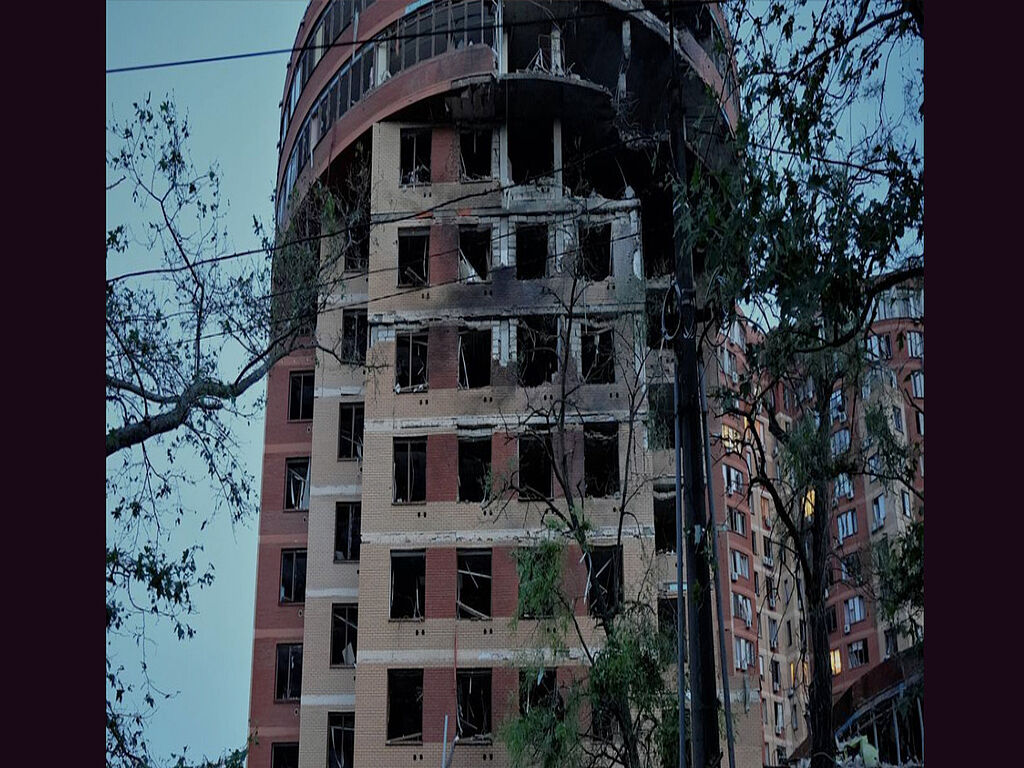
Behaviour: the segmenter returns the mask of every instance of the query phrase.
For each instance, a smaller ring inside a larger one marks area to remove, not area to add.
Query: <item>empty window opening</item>
[[[617,722],[614,709],[610,698],[603,697],[595,703],[591,717],[591,733],[594,738],[608,742],[613,740],[617,731]]]
[[[582,274],[586,279],[594,281],[602,281],[613,274],[611,247],[611,223],[594,225],[581,225],[578,232],[581,269]]]
[[[402,439],[395,438],[394,443],[394,504],[426,501],[426,438]]]
[[[587,424],[584,428],[584,479],[585,495],[589,497],[609,497],[619,492],[619,439],[618,426],[615,422],[604,424]]]
[[[305,510],[309,508],[310,461],[308,457],[304,458],[286,459],[286,475],[285,510]]]
[[[355,722],[355,714],[351,712],[329,712],[328,717],[328,768],[353,768]]]
[[[458,385],[460,389],[470,389],[489,386],[491,382],[490,378],[491,370],[491,329],[468,329],[460,332],[458,344],[458,353],[459,375]]]
[[[674,405],[673,385],[661,383],[648,385],[648,414],[647,425],[648,447],[652,450],[661,450],[674,448],[675,440]]]
[[[519,460],[519,497],[527,499],[547,499],[552,497],[552,453],[550,435],[523,435],[518,440]]]
[[[558,319],[555,315],[525,316],[518,320],[517,333],[517,342],[519,375],[521,386],[534,387],[552,381],[558,368]]]
[[[333,604],[332,609],[331,653],[330,662],[332,666],[354,666],[356,662],[358,627],[358,608],[356,604]]]
[[[480,129],[460,132],[461,179],[469,181],[492,178],[492,129]]]
[[[275,696],[276,700],[284,700],[299,699],[301,694],[302,660],[303,645],[299,644],[281,644],[277,646],[277,658]]]
[[[314,384],[314,371],[302,371],[290,373],[289,412],[288,419],[292,421],[300,421],[311,420],[313,416]]]
[[[653,490],[654,498],[654,516],[655,544],[656,552],[676,552],[676,524],[675,491],[673,486],[661,487],[656,485]]]
[[[534,707],[545,707],[553,709],[560,713],[562,701],[557,689],[556,669],[539,669],[535,674],[525,670],[520,671],[519,678],[519,689],[520,713],[525,715]]]
[[[339,356],[342,361],[354,364],[365,364],[367,347],[367,314],[365,310],[354,310],[344,309],[342,320],[342,342]]]
[[[664,193],[659,194],[655,193],[642,199],[641,220],[643,255],[645,277],[650,279],[674,274],[675,266],[673,238],[673,219],[671,207],[671,197]]]
[[[653,350],[661,350],[663,338],[662,333],[662,315],[663,307],[666,311],[665,319],[668,333],[674,332],[673,318],[669,315],[668,311],[671,307],[671,302],[666,305],[667,290],[655,288],[646,290],[645,303],[645,316],[647,328],[647,346]],[[670,343],[667,348],[671,349]]]
[[[622,550],[620,545],[594,547],[590,555],[590,569],[588,591],[588,600],[591,614],[599,618],[606,617],[614,614],[623,601],[622,566]]]
[[[459,670],[456,675],[457,691],[457,731],[461,739],[489,740],[491,733],[491,669],[476,669],[474,670]]]
[[[398,287],[423,286],[428,285],[429,269],[429,260],[428,256],[429,242],[429,230],[421,229],[405,229],[398,232]]]
[[[306,579],[307,549],[300,550],[282,550],[281,567],[280,603],[304,603]]]
[[[548,228],[547,224],[535,225],[516,224],[516,231],[515,255],[517,275],[517,279],[522,280],[541,279],[547,274],[548,248]]]
[[[392,743],[406,743],[417,744],[422,743],[423,697],[423,669],[389,669],[387,683],[387,742]]]
[[[593,384],[601,384],[614,383],[615,379],[614,352],[614,342],[613,329],[608,325],[584,324],[581,329],[583,378],[586,383]]]
[[[396,383],[397,391],[420,391],[426,387],[428,382],[427,373],[427,357],[428,333],[399,333],[396,339]]]
[[[491,253],[491,227],[459,227],[459,257],[460,279],[470,282],[488,281],[490,275]]]
[[[362,403],[340,404],[339,421],[339,436],[338,459],[362,459],[363,453],[364,407]]]
[[[491,475],[491,440],[488,436],[481,438],[458,438],[458,500],[466,502],[482,502],[488,498],[492,480]]]
[[[335,562],[358,561],[360,556],[361,536],[361,502],[338,502],[336,508],[335,547],[334,558]]]
[[[658,597],[658,629],[659,633],[671,646],[674,650],[677,644],[678,630],[678,601],[676,597]],[[685,615],[685,597],[684,599],[684,617]]]
[[[510,169],[513,183],[518,184],[530,183],[543,179],[550,179],[554,177],[554,139],[553,122],[547,121],[509,120],[508,127],[508,153]]]
[[[298,757],[298,753],[299,747],[297,743],[285,744],[276,743],[272,744],[271,759],[271,768],[298,768],[299,764]]]
[[[471,619],[487,619],[491,617],[491,600],[492,554],[491,550],[481,550],[459,549],[457,553],[457,592],[456,597],[457,617]]]
[[[425,599],[425,550],[391,552],[391,586],[390,619],[423,619]]]
[[[401,184],[408,185],[429,184],[431,172],[431,129],[402,129],[400,135],[400,162]]]

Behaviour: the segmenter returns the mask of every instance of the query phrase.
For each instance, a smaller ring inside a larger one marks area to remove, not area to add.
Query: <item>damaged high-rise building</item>
[[[310,332],[311,344],[279,362],[269,375],[261,508],[248,763],[255,768],[439,765],[444,735],[460,737],[453,765],[508,764],[497,730],[508,715],[555,696],[581,665],[580,647],[556,655],[537,646],[536,624],[546,605],[519,603],[520,553],[545,537],[544,511],[572,496],[588,521],[593,548],[585,565],[573,547],[558,567],[584,639],[599,647],[598,622],[625,600],[645,599],[662,622],[674,622],[676,592],[671,402],[671,356],[661,343],[660,309],[674,269],[667,96],[674,63],[680,68],[689,167],[724,164],[739,114],[730,38],[717,4],[625,1],[569,2],[313,0],[305,12],[285,78],[276,197],[278,237],[295,236],[344,253]],[[720,542],[737,578],[725,608],[738,766],[757,766],[797,743],[807,731],[779,729],[778,704],[763,697],[754,659],[770,655],[760,627],[760,586],[741,587],[766,567],[762,520],[735,491],[744,484],[743,463],[716,457],[716,509],[735,518]],[[318,185],[361,207],[365,216],[321,217]],[[527,679],[522,671],[531,648],[544,668]],[[591,732],[608,730],[595,712]]]

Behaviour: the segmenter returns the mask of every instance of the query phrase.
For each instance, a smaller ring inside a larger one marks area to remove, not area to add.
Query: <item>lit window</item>
[[[839,649],[832,649],[830,652],[830,663],[833,676],[834,675],[839,675],[842,671],[841,653]]]

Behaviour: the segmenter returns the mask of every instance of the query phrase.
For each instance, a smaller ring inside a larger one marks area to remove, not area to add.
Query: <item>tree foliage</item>
[[[169,97],[156,105],[149,97],[132,105],[130,116],[107,125],[107,201],[133,212],[127,220],[109,224],[106,236],[106,488],[107,764],[117,767],[151,764],[144,728],[160,700],[172,696],[151,681],[145,659],[155,626],[167,623],[177,640],[192,638],[193,592],[213,583],[214,567],[201,561],[202,536],[173,545],[175,532],[194,525],[202,532],[219,510],[226,510],[233,524],[254,512],[258,487],[239,457],[238,426],[259,414],[261,401],[253,389],[279,359],[299,349],[337,350],[336,340],[323,340],[315,333],[315,318],[338,288],[344,262],[366,246],[368,168],[358,162],[336,192],[315,184],[309,195],[317,207],[302,206],[287,230],[271,237],[253,217],[260,248],[242,252],[229,251],[218,166],[196,167],[189,152],[190,125]],[[142,670],[125,669],[114,650],[119,637],[133,642],[141,651]],[[224,755],[217,765],[237,764],[244,752]],[[197,509],[189,503],[191,493],[204,499]]]

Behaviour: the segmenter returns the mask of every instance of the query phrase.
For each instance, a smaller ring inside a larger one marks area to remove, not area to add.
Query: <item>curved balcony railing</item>
[[[441,0],[427,5],[395,21],[357,49],[320,92],[297,133],[277,197],[277,221],[283,222],[287,203],[299,175],[312,158],[312,152],[317,143],[348,110],[389,78],[428,59],[456,50],[479,44],[493,47],[495,35],[493,6],[490,0]],[[290,106],[297,102],[301,87],[292,89],[293,98],[289,100]],[[298,76],[293,82],[302,82]]]

